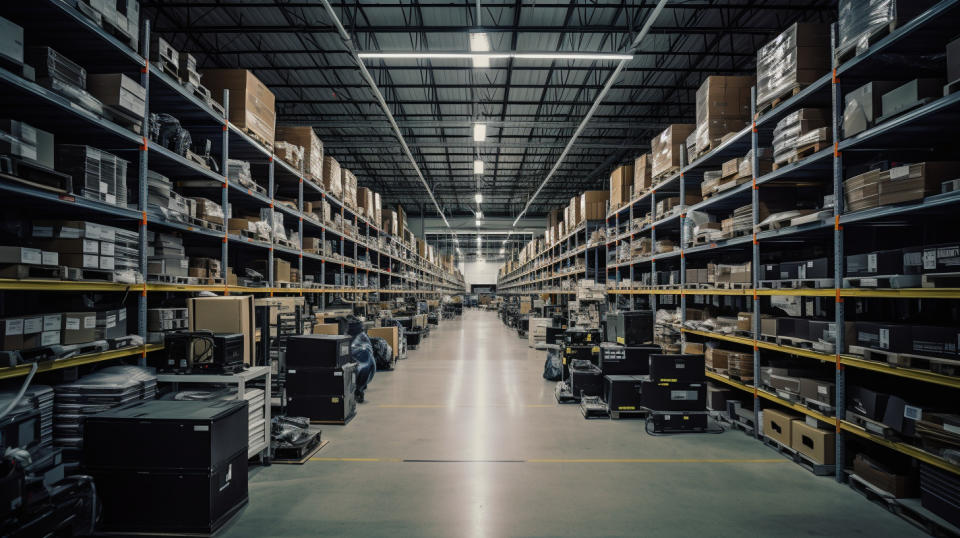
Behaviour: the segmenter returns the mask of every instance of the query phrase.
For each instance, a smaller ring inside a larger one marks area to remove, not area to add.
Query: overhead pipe
[[[401,131],[378,86],[362,61],[359,57],[351,37],[334,11],[329,0],[322,0],[324,7],[334,24],[344,43],[360,70],[361,74],[369,85],[385,114],[397,137],[404,152],[408,158],[436,209],[449,229],[450,225],[442,209],[439,205],[430,187],[426,181],[412,153],[403,136]]]
[[[621,60],[594,101],[591,107],[577,128],[556,162],[542,182],[527,202],[514,222],[514,227],[525,214],[543,189],[560,166],[582,132],[599,107],[602,101],[617,79],[628,60]],[[666,5],[668,0],[660,0],[626,53],[631,55],[637,49]]]

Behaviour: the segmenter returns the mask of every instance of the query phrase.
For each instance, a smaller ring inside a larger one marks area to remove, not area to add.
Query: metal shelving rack
[[[164,148],[150,143],[148,138],[74,105],[62,96],[0,67],[0,87],[5,99],[2,113],[53,133],[59,142],[74,142],[117,151],[136,152],[136,164],[131,163],[139,190],[139,204],[135,210],[74,196],[60,195],[16,183],[0,182],[0,192],[34,203],[48,204],[55,210],[122,223],[139,230],[140,269],[145,282],[136,284],[110,282],[0,279],[0,291],[85,292],[112,292],[137,295],[137,334],[146,337],[146,313],[151,294],[206,291],[268,295],[347,294],[376,299],[382,294],[425,297],[464,292],[463,275],[449,273],[416,253],[412,247],[393,237],[312,182],[304,182],[304,171],[295,169],[256,142],[173,79],[149,62],[150,21],[143,21],[140,41],[142,56],[68,5],[58,0],[40,0],[36,2],[4,5],[0,15],[17,15],[33,24],[24,27],[28,38],[41,32],[55,49],[70,50],[72,57],[92,72],[119,72],[138,77],[147,92],[142,122],[145,130],[152,106],[176,116],[196,137],[209,138],[220,151],[221,174],[200,166]],[[182,179],[205,179],[219,186],[217,195],[225,212],[230,205],[262,206],[296,219],[299,241],[294,249],[276,242],[256,242],[230,235],[225,221],[222,232],[167,220],[147,210],[147,169]],[[147,230],[177,231],[189,237],[220,245],[222,285],[190,285],[147,282]],[[264,287],[228,286],[226,272],[233,249],[266,253],[270,274]],[[352,218],[358,232],[355,238],[304,216],[305,183],[312,194],[326,200],[345,218]],[[227,158],[250,159],[265,163],[269,197],[227,180]],[[40,372],[136,355],[145,363],[146,354],[163,348],[157,345],[148,345],[42,363]],[[320,229],[322,241],[330,237],[336,238],[341,250],[339,259],[303,252],[304,224]],[[299,287],[279,287],[273,279],[273,257],[278,253],[293,260],[301,275]],[[375,276],[365,286],[327,285],[325,266],[340,263],[341,282],[347,268]],[[276,203],[273,186],[277,180],[296,189],[297,209]],[[304,260],[321,264],[321,285],[303,288]],[[28,367],[0,368],[0,379],[25,375]],[[359,252],[375,254],[376,265],[360,266]],[[397,253],[379,247],[379,237],[387,238]],[[223,94],[224,111],[229,111],[229,94]]]
[[[612,298],[646,296],[655,309],[658,296],[677,296],[680,302],[681,326],[686,320],[686,299],[691,296],[738,296],[750,301],[754,314],[751,338],[681,328],[683,341],[690,335],[747,346],[754,352],[754,372],[760,372],[760,349],[806,358],[835,367],[836,417],[793,403],[756,387],[708,371],[709,378],[753,395],[755,412],[764,399],[834,426],[837,433],[836,462],[845,462],[847,434],[866,440],[959,475],[960,467],[917,447],[874,435],[845,419],[846,371],[851,368],[939,386],[960,389],[960,377],[907,367],[893,366],[840,352],[844,348],[843,331],[837,330],[836,352],[830,354],[760,341],[760,297],[770,296],[834,297],[836,327],[842,327],[846,318],[844,298],[931,299],[960,299],[960,288],[931,288],[869,289],[844,287],[844,224],[866,223],[887,217],[916,215],[920,212],[960,206],[960,196],[946,196],[906,206],[886,206],[850,213],[843,213],[843,152],[863,147],[894,147],[916,139],[918,134],[954,130],[960,119],[960,92],[945,96],[842,141],[839,128],[842,117],[843,91],[873,80],[881,53],[916,55],[922,52],[941,51],[956,34],[955,21],[960,12],[960,0],[942,0],[927,11],[875,42],[870,48],[842,64],[760,117],[756,112],[756,93],[752,96],[752,124],[695,161],[686,163],[684,167],[607,215],[608,235],[605,249],[649,231],[654,255],[607,265],[608,293]],[[757,149],[770,141],[774,125],[788,113],[804,106],[831,108],[834,145],[794,163],[785,166],[701,202],[686,207],[683,195],[687,186],[698,186],[704,169],[716,169],[724,160],[742,156],[753,148],[752,170],[759,170]],[[758,274],[761,245],[772,240],[812,233],[826,234],[831,242],[834,261],[834,286],[826,289],[760,289]],[[828,179],[832,188],[834,203],[832,218],[778,230],[758,231],[758,202],[762,186],[787,179]],[[655,254],[656,230],[680,225],[689,211],[735,207],[752,204],[752,233],[688,249],[681,235],[681,247],[669,253]],[[747,253],[752,265],[752,286],[748,289],[701,289],[688,287],[684,270],[690,257],[733,252]],[[679,257],[680,289],[637,286],[636,277],[639,267],[650,267],[651,274],[656,275],[656,263]],[[656,198],[680,194],[681,212],[632,230],[634,219],[649,211],[652,218]],[[537,293],[537,279],[520,285],[520,279],[532,271],[524,265],[501,277],[497,290],[508,295]],[[836,480],[846,480],[843,465],[837,465]],[[628,275],[633,286],[624,288],[622,270]],[[621,218],[628,218],[628,231],[620,232]],[[542,252],[547,255],[555,245]]]

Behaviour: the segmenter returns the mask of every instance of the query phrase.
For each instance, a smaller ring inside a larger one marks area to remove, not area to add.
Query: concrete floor
[[[461,319],[445,322],[393,372],[378,372],[355,419],[345,427],[327,426],[322,435],[331,442],[304,466],[278,465],[252,470],[249,505],[225,532],[226,536],[711,536],[918,536],[916,529],[828,477],[816,477],[740,432],[652,437],[645,434],[642,420],[584,420],[576,406],[555,404],[553,384],[541,378],[545,354],[528,348],[526,340],[504,327],[494,313],[468,310]]]

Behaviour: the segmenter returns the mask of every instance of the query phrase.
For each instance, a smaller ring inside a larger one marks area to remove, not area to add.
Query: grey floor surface
[[[915,536],[918,530],[828,477],[817,477],[740,432],[652,437],[645,434],[642,420],[584,420],[576,406],[555,404],[553,384],[540,378],[545,356],[502,325],[495,314],[468,309],[460,319],[444,322],[393,372],[378,372],[355,419],[346,426],[326,426],[322,435],[331,442],[304,466],[276,465],[251,471],[250,503],[222,535],[229,536],[702,536]]]

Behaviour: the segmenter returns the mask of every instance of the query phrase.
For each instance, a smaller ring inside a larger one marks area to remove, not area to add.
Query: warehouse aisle
[[[642,421],[584,420],[575,406],[555,404],[552,383],[541,379],[544,356],[503,326],[494,313],[469,310],[458,320],[446,321],[395,371],[378,373],[356,418],[347,427],[325,427],[324,436],[332,442],[305,466],[278,465],[253,471],[250,486],[250,504],[227,531],[226,536],[694,536],[779,536],[818,535],[907,536],[920,535],[914,528],[829,478],[814,476],[739,432],[653,437],[644,434]]]

